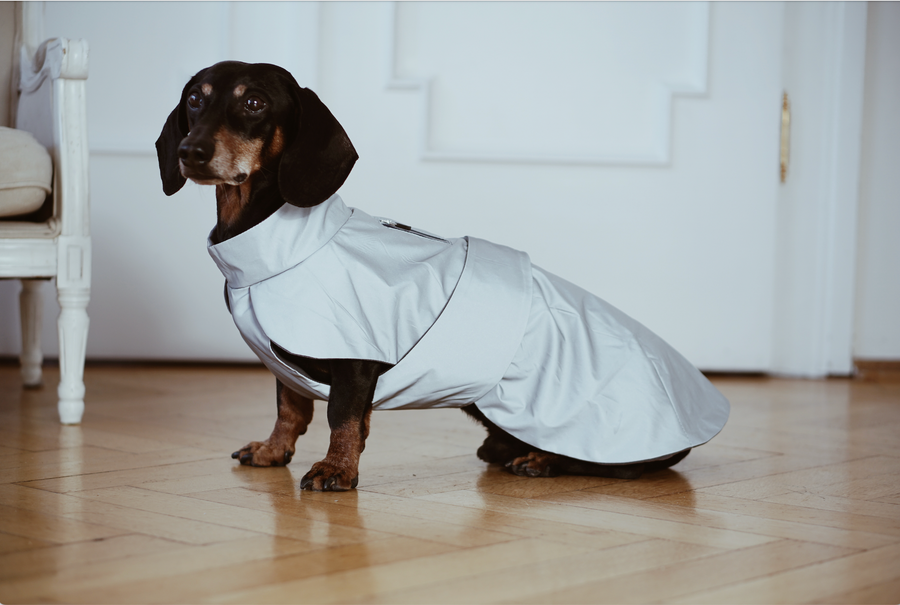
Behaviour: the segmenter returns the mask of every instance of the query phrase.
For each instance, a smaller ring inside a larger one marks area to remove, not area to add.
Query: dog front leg
[[[277,380],[276,397],[278,414],[275,426],[269,438],[262,442],[254,441],[232,454],[232,458],[239,460],[242,465],[265,467],[287,465],[292,459],[297,438],[306,432],[307,428],[313,417],[313,400],[295,393]]]
[[[300,488],[317,491],[346,491],[357,487],[359,460],[369,433],[369,424],[375,388],[378,377],[385,369],[384,365],[377,362],[353,360],[332,360],[331,372],[332,382],[327,411],[331,435],[329,448],[325,458],[314,464],[301,481]]]

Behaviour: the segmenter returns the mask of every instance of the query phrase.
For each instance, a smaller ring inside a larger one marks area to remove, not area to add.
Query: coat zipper
[[[386,227],[406,232],[425,238],[443,242],[445,243],[449,243],[449,241],[443,238],[421,231],[415,229],[407,225],[405,225],[389,219],[379,219],[382,225]]]

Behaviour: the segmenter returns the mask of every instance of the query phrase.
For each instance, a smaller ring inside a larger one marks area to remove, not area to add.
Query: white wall
[[[316,3],[178,3],[178,19],[155,3],[48,3],[46,36],[84,37],[91,42],[91,75],[88,79],[94,267],[88,358],[253,360],[226,313],[222,299],[222,278],[204,251],[206,233],[215,220],[212,192],[189,183],[180,195],[167,199],[160,189],[153,144],[186,79],[198,69],[224,58],[282,63],[305,85],[332,97],[324,100],[342,116],[347,115],[358,146],[368,144],[369,157],[385,148],[408,156],[419,172],[407,190],[437,191],[445,197],[459,188],[461,178],[474,178],[490,184],[489,190],[520,196],[523,206],[540,215],[549,190],[539,191],[532,183],[547,166],[502,162],[459,164],[448,181],[434,162],[419,166],[424,142],[406,134],[389,141],[379,121],[387,110],[409,121],[421,119],[415,94],[391,105],[372,105],[368,113],[354,106],[354,85],[322,66],[335,61],[367,61],[377,65],[364,85],[383,88],[392,65],[372,59],[385,51],[379,37],[385,24],[372,22],[354,38],[339,28],[334,17],[347,7],[322,7]],[[729,286],[746,270],[730,271],[722,256],[705,251],[694,260],[700,267],[690,284],[679,284],[669,249],[697,244],[690,235],[666,229],[678,210],[659,199],[652,187],[666,183],[661,173],[641,177],[634,168],[585,167],[584,157],[563,169],[567,192],[604,181],[614,183],[618,202],[606,206],[628,219],[604,227],[607,238],[640,265],[640,281],[611,255],[598,260],[615,302],[674,341],[724,346],[715,340],[724,330],[703,319],[725,314],[694,291],[727,278]],[[881,337],[887,324],[896,322],[896,290],[884,287],[900,263],[896,243],[888,237],[874,238],[867,229],[885,226],[892,203],[896,223],[896,193],[874,211],[870,201],[861,218],[856,354],[900,358],[896,334],[882,338],[895,345],[884,353],[873,352],[863,328]],[[685,148],[718,145],[697,128],[708,106],[687,96],[671,110],[673,141],[664,140],[661,163],[696,164],[697,172],[672,182],[690,188],[729,176],[686,153]],[[442,220],[454,235],[461,228],[514,245],[522,235],[502,223],[504,217],[479,204],[488,191],[468,201],[480,221],[473,231],[471,218],[450,212]],[[389,209],[398,202],[363,185],[376,181],[387,192],[392,180],[409,178],[409,170],[372,174],[373,167],[385,164],[370,160],[357,168],[346,192]],[[17,283],[0,282],[0,356],[18,353]],[[568,271],[565,235],[526,247],[558,273]],[[766,300],[754,306],[762,317],[771,316],[771,307],[794,300],[785,285],[793,282],[791,273],[782,273],[783,283],[768,282],[755,294]],[[48,284],[43,348],[51,358],[56,352],[55,316],[58,311]],[[767,111],[750,74],[745,88],[725,92],[746,105],[747,111]],[[783,207],[778,219],[790,228],[779,237],[789,242],[803,232],[803,211],[785,224]],[[717,79],[706,93],[687,74],[681,92],[701,91],[702,101],[723,93]],[[453,150],[458,132],[435,132],[434,147]],[[596,201],[571,199],[568,217],[582,216]],[[736,18],[742,7],[713,4],[713,16]],[[422,66],[400,64],[394,75],[400,86],[417,86],[401,80]],[[711,221],[725,206],[712,197],[700,216]],[[423,215],[412,200],[402,216],[422,222]],[[699,314],[699,320],[677,321],[681,309]],[[547,217],[547,229],[565,232],[565,226]],[[884,178],[885,169],[874,176],[864,166],[862,180]],[[710,73],[729,68],[714,56]],[[604,148],[582,150],[582,156],[603,156]],[[710,26],[712,40],[724,34],[718,23]],[[807,345],[811,342],[801,330],[792,340]],[[422,44],[421,40],[399,38],[398,44]],[[777,54],[779,39],[766,43]],[[740,225],[744,218],[717,219]],[[756,8],[777,13],[777,5]],[[576,221],[570,226],[580,231],[587,227]],[[898,192],[896,180],[885,187]],[[897,57],[895,45],[885,56]],[[746,257],[757,254],[748,244]],[[720,245],[737,245],[734,237]],[[262,22],[258,15],[275,15]]]
[[[154,145],[166,117],[178,101],[183,84],[197,71],[217,61],[230,58],[281,63],[310,86],[315,78],[317,7],[314,3],[216,3],[68,2],[45,4],[45,37],[85,38],[90,44],[90,74],[87,82],[93,251],[93,281],[88,313],[91,318],[87,349],[88,359],[168,359],[255,360],[234,327],[222,298],[223,279],[204,249],[206,235],[216,221],[213,191],[189,183],[179,195],[169,199],[162,193]],[[15,355],[19,352],[18,282],[0,282],[0,355]],[[53,286],[45,284],[43,349],[48,357],[59,355],[55,321],[59,311]],[[253,28],[245,12],[268,16],[265,29]]]
[[[881,360],[900,359],[900,2],[869,2],[861,171],[862,179],[860,198],[854,352],[855,358]]]

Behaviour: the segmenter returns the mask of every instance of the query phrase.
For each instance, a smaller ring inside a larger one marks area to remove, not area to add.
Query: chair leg
[[[91,290],[83,288],[66,288],[58,286],[58,298],[61,309],[58,322],[60,355],[60,381],[58,389],[59,400],[58,407],[61,423],[66,424],[80,424],[83,413],[85,388],[83,379],[89,319],[86,310]]]
[[[21,279],[22,289],[19,297],[22,343],[20,358],[21,372],[25,387],[37,387],[41,385],[42,379],[42,367],[43,357],[41,349],[42,316],[41,287],[44,280]]]

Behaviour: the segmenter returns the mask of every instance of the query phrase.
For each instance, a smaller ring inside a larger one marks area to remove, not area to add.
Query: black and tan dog
[[[164,192],[170,196],[182,188],[187,178],[199,184],[216,186],[217,224],[212,236],[214,243],[226,241],[261,223],[286,203],[302,207],[313,207],[331,197],[347,178],[358,156],[343,128],[313,92],[299,86],[288,72],[274,65],[223,62],[201,71],[187,83],[156,144]],[[315,380],[332,387],[326,413],[332,436],[326,457],[313,465],[300,484],[304,489],[344,491],[357,486],[359,459],[369,432],[369,420],[377,381],[391,366],[382,362],[353,359],[318,359],[298,356],[282,350],[278,352]],[[667,468],[685,457],[689,448],[665,460],[633,464],[609,465],[592,463],[542,451],[511,436],[491,422],[473,403],[462,409],[485,425],[489,434],[476,454],[486,462],[504,464],[511,472],[525,476],[551,476],[561,474],[580,474],[633,479],[648,471]],[[313,414],[313,400],[292,391],[278,380],[277,389],[277,420],[272,434],[263,442],[252,442],[231,455],[242,464],[263,467],[289,464],[299,435],[304,434]]]

